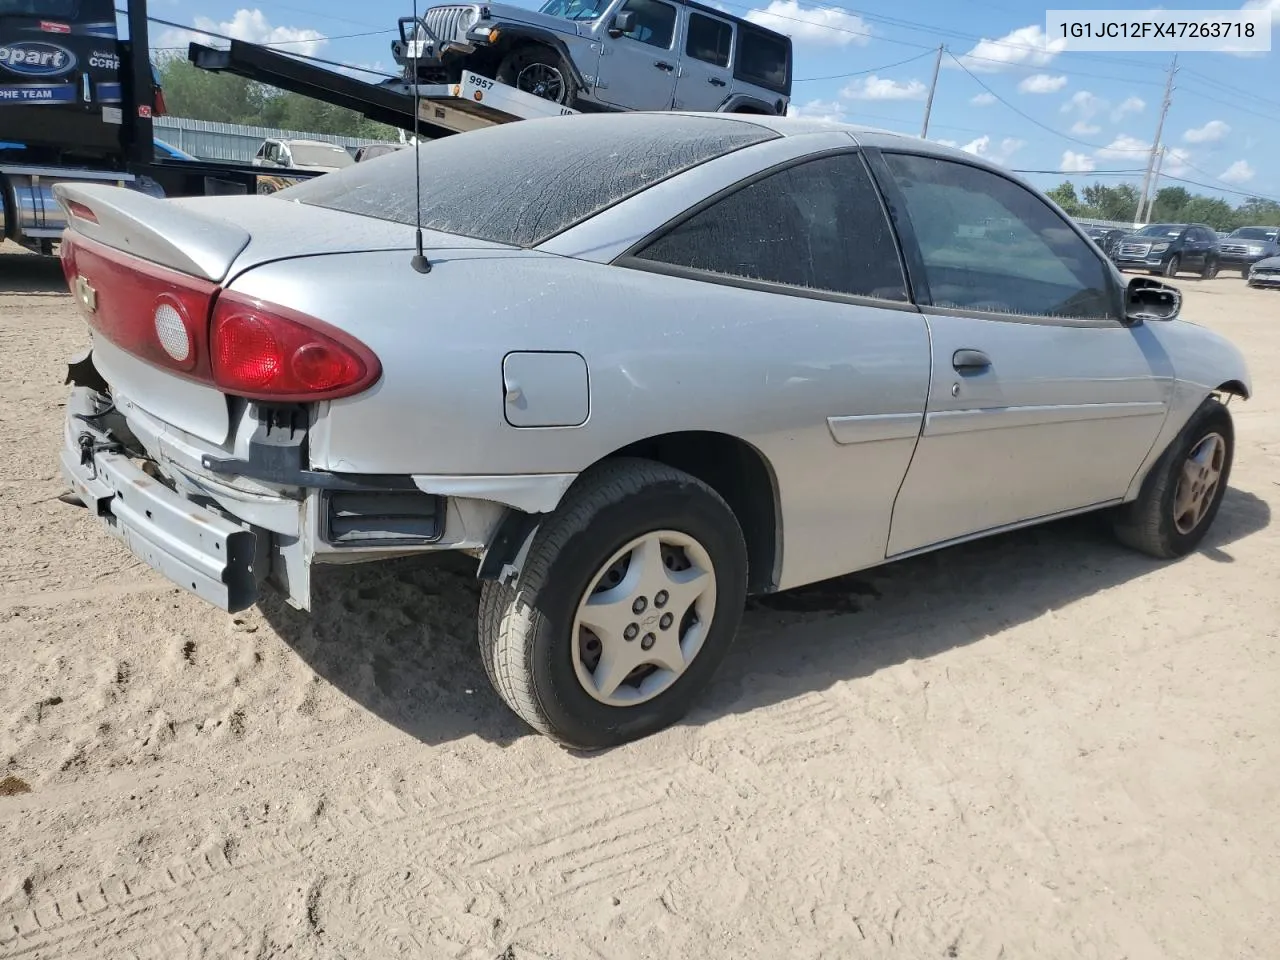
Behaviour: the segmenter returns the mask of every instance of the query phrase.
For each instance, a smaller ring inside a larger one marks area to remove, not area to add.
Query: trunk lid
[[[264,263],[330,254],[414,249],[413,227],[265,196],[183,198],[165,201],[117,186],[63,183],[53,189],[69,218],[62,251],[68,282],[92,330],[96,364],[117,397],[193,437],[226,450],[235,445],[232,430],[245,401],[227,395],[200,377],[207,367],[212,300],[244,272]],[[205,302],[204,315],[192,316],[192,353],[204,352],[188,371],[174,369],[155,343],[145,342],[156,298],[170,298],[178,308],[197,313]],[[424,230],[431,249],[495,247],[492,243]]]

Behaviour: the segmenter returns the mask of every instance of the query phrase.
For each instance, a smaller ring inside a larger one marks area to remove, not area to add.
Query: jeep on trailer
[[[434,5],[417,18],[407,17],[399,20],[400,39],[392,42],[392,52],[408,84],[456,84],[465,70],[581,111],[674,110],[784,115],[793,83],[791,38],[690,0],[548,0],[537,12],[503,4]]]

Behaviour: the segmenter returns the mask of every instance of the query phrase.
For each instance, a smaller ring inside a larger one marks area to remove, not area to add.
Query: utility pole
[[[932,105],[937,85],[940,69],[941,62],[944,50],[944,45],[939,45],[933,73],[925,108],[922,126],[922,131],[920,135],[922,139],[927,137],[927,133]]]
[[[1154,168],[1150,184],[1149,195],[1144,195],[1143,199],[1146,205],[1146,212],[1149,217],[1154,209],[1154,203],[1158,190],[1158,181],[1167,152],[1168,148],[1162,145]]]
[[[1174,77],[1177,71],[1177,55],[1175,54],[1171,63],[1167,78],[1163,101],[1154,140],[1150,151],[1140,194],[1138,208],[1135,219],[1138,223],[1143,223],[1146,204],[1147,195],[1158,153],[1161,148],[1161,142],[1163,127],[1171,101]]]

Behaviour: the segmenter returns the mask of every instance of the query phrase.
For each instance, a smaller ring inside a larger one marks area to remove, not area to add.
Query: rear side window
[[[630,259],[680,268],[686,271],[780,284],[790,287],[905,302],[907,291],[895,241],[879,198],[861,158],[855,154],[841,154],[812,160],[775,172],[720,199],[656,239]]]
[[[424,228],[516,246],[532,247],[590,216],[677,173],[733,151],[777,137],[776,133],[746,120],[666,114],[618,113],[531,119],[445,137],[421,144],[421,213]],[[414,149],[402,150],[376,164],[360,164],[278,191],[274,197],[410,225],[415,222]]]
[[[707,63],[724,68],[728,66],[733,32],[732,27],[729,23],[692,11],[689,17],[685,50],[686,55]]]
[[[785,38],[762,31],[745,24],[740,24],[738,34],[738,52],[734,74],[737,79],[764,87],[784,95],[789,94],[791,84],[790,67],[790,46]]]

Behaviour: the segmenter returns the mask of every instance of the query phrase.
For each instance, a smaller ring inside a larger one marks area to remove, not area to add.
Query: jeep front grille
[[[1245,256],[1249,255],[1248,245],[1235,243],[1222,243],[1220,246],[1220,253],[1236,256]]]
[[[466,32],[479,20],[479,11],[477,7],[469,5],[434,6],[425,12],[422,18],[434,36],[425,38],[438,40],[442,44],[453,42],[466,42]]]

